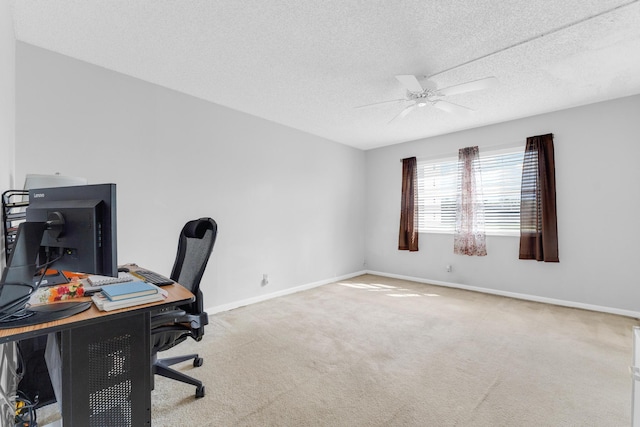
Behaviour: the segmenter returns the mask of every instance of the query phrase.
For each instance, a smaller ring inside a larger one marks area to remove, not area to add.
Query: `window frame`
[[[502,145],[497,147],[480,148],[480,156],[483,186],[483,197],[485,204],[485,234],[492,236],[519,236],[520,183],[522,176],[522,161],[524,157],[524,143]],[[457,154],[418,159],[417,164],[417,183],[418,223],[419,233],[428,234],[455,234],[455,214],[459,182],[457,164],[458,160]],[[490,224],[495,217],[492,212],[499,211],[499,207],[495,203],[495,199],[503,194],[497,184],[504,182],[505,169],[498,168],[499,162],[511,169],[507,177],[507,191],[508,195],[506,207],[510,204],[508,219],[504,224],[511,223],[510,227],[498,228]],[[438,188],[436,194],[428,196],[434,203],[426,204],[425,191],[425,185],[435,186],[445,183],[446,188]],[[450,207],[444,213],[445,225],[441,222],[443,217],[442,204],[442,197]],[[445,169],[447,173],[434,176],[433,174],[436,168]],[[425,170],[429,167],[433,168],[425,177]],[[433,225],[439,216],[438,225]],[[431,216],[431,220],[427,222],[427,216]],[[495,208],[487,210],[487,206]],[[490,196],[494,201],[488,200]]]

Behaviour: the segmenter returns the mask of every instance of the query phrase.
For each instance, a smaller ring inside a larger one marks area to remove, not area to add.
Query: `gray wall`
[[[17,43],[17,135],[16,160],[17,182],[23,182],[26,173],[56,173],[87,177],[90,183],[116,182],[118,191],[119,263],[135,262],[168,275],[173,263],[179,230],[188,219],[211,215],[219,224],[218,240],[202,285],[207,307],[214,307],[280,292],[360,271],[363,267],[364,249],[364,195],[365,157],[364,152],[292,129],[23,43]],[[262,276],[267,273],[271,284],[261,287]]]
[[[12,180],[14,156],[15,124],[15,40],[12,17],[12,2],[2,1],[0,5],[0,65],[0,110],[0,153],[3,153],[0,157],[0,193],[11,188],[13,184]],[[4,239],[0,238],[0,269],[4,264]],[[0,237],[3,232],[0,227]]]
[[[12,18],[12,2],[0,1],[0,135],[0,185],[0,193],[8,189],[13,185],[11,177],[12,176],[14,155],[13,154],[15,135],[15,39]],[[9,368],[5,368],[0,373],[0,387],[4,390],[10,390],[13,385],[13,379]],[[4,268],[5,262],[3,228],[0,226],[0,270]],[[4,361],[7,354],[11,354],[9,360],[14,357],[13,350],[9,350],[8,346],[2,345],[0,349],[0,359]],[[7,420],[0,416],[0,423],[4,424]],[[6,415],[4,409],[1,414]]]
[[[177,232],[186,219],[208,215],[220,223],[220,237],[204,282],[209,307],[227,306],[356,273],[364,268],[375,272],[493,292],[632,314],[639,312],[640,288],[634,266],[637,258],[635,247],[640,238],[636,217],[640,204],[640,170],[635,163],[640,154],[640,95],[363,152],[25,44],[17,43],[16,182],[21,183],[26,173],[55,173],[85,176],[92,182],[117,182],[119,194],[120,262],[135,262],[168,274],[173,260]],[[481,149],[521,141],[528,136],[554,132],[557,164],[560,264],[517,260],[518,237],[488,237],[489,256],[480,258],[453,255],[451,235],[422,234],[419,253],[397,252],[401,166],[399,159],[409,156],[427,157],[455,153],[460,146],[479,145]],[[265,287],[259,286],[264,272],[270,275],[271,284]],[[451,274],[444,271],[447,264],[454,266]]]
[[[639,257],[637,247],[640,237],[638,218],[640,210],[640,166],[640,95],[615,100],[388,147],[367,151],[366,260],[368,269],[395,275],[435,281],[509,295],[513,294],[558,302],[568,301],[584,305],[640,312],[640,282],[637,269]],[[555,144],[560,264],[518,260],[518,237],[487,236],[488,257],[474,257],[453,255],[453,235],[420,234],[420,252],[412,253],[397,250],[401,178],[401,158],[412,156],[427,157],[448,154],[456,155],[459,148],[478,144],[481,151],[495,145],[525,141],[525,137],[554,132]],[[451,274],[444,271],[447,264],[454,266]]]

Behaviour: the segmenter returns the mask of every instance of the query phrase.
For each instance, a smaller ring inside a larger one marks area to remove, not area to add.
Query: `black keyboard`
[[[153,284],[157,286],[169,285],[174,283],[174,281],[157,273],[151,271],[145,270],[136,270],[131,272],[131,273],[140,277],[145,281]]]

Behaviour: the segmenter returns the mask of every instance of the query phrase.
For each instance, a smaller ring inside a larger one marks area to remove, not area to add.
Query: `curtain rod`
[[[525,141],[519,141],[517,142],[512,142],[495,145],[487,146],[479,146],[481,152],[488,152],[499,151],[505,149],[520,147],[521,145],[524,151]],[[424,157],[417,157],[418,162],[422,161],[439,159],[444,158],[452,158],[457,157],[457,152],[450,152],[444,153],[436,154]],[[401,157],[400,162],[402,163],[403,159]]]

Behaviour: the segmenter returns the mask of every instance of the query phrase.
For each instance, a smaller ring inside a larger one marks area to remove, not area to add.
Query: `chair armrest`
[[[203,327],[208,324],[208,316],[206,312],[198,314],[188,314],[182,317],[180,321],[182,323],[190,323],[191,329],[198,329]]]
[[[208,314],[205,312],[198,314],[187,314],[184,310],[174,309],[172,310],[159,312],[151,316],[151,328],[152,330],[157,327],[169,324],[180,324],[189,323],[192,329],[198,329],[208,324]]]

